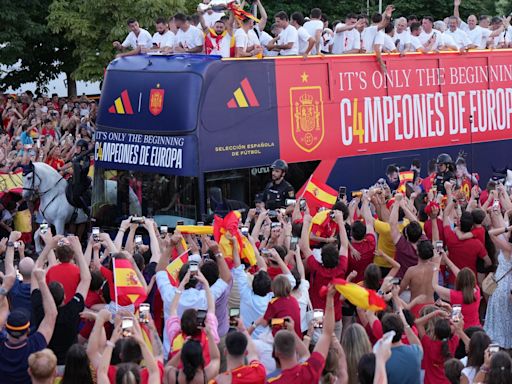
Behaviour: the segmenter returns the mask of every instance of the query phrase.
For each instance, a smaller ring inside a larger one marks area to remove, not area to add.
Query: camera
[[[132,216],[134,217],[132,217],[130,222],[133,223],[139,224],[143,224],[145,221],[144,217]]]
[[[143,243],[142,236],[140,235],[136,235],[135,237],[135,241],[134,239],[136,245],[141,245]]]
[[[208,311],[199,309],[198,311],[197,309],[196,322],[197,327],[204,328],[205,324],[206,314],[207,316],[207,312]]]
[[[270,219],[277,218],[277,211],[275,210],[269,210],[268,212],[268,216]]]
[[[238,320],[240,316],[240,309],[238,308],[230,308],[229,313],[229,318],[230,326],[233,327],[237,327],[238,323]]]
[[[347,188],[344,186],[340,186],[339,189],[339,198],[342,199],[346,196],[346,192]]]
[[[161,225],[160,228],[160,235],[161,233],[162,237],[165,237],[168,233],[168,226],[166,225]]]
[[[92,236],[94,241],[97,242],[100,240],[99,237],[100,231],[99,227],[93,227],[92,230]]]
[[[41,234],[45,234],[47,232],[48,228],[48,223],[41,223],[40,226],[40,232]]]
[[[147,324],[149,322],[150,304],[146,303],[141,303],[139,307],[139,322]]]
[[[190,276],[194,276],[198,274],[198,270],[199,270],[198,264],[194,263],[191,263],[189,268],[190,272]]]
[[[320,309],[315,309],[313,312],[313,319],[315,322],[314,328],[322,328],[323,326],[322,322],[323,322],[324,315],[324,311]]]
[[[128,337],[132,335],[133,333],[133,319],[130,317],[123,317],[122,320],[122,333],[123,337]]]
[[[438,240],[438,242],[437,240],[435,244],[436,246],[436,250],[438,253],[442,251],[444,246],[443,241]]]

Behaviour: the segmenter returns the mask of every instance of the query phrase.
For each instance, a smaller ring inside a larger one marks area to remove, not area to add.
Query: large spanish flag
[[[188,254],[188,248],[186,251],[177,257],[168,265],[166,269],[168,273],[171,284],[176,287],[179,285],[179,277],[178,279],[179,272],[183,265],[187,263],[189,255]]]
[[[384,310],[387,305],[383,298],[374,291],[363,287],[354,283],[350,283],[343,279],[333,279],[332,283],[335,287],[337,291],[341,294],[354,305],[362,309],[374,311],[374,312]]]
[[[233,252],[232,242],[224,235],[229,232],[233,237],[237,239],[240,252],[240,258],[248,263],[252,266],[256,264],[256,256],[253,248],[248,239],[244,235],[243,237],[238,229],[241,215],[239,211],[232,211],[223,218],[219,216],[214,216],[214,228],[213,232],[215,241],[218,243],[221,250],[229,265],[232,266]]]
[[[10,192],[16,194],[21,195],[23,190],[23,181],[22,170],[12,173],[0,173],[0,197],[3,197],[3,195]]]
[[[321,182],[317,180],[313,177],[311,177],[306,185],[303,196],[306,200],[310,209],[311,213],[316,213],[320,207],[324,207],[331,208],[335,204],[337,200],[338,194],[335,190],[326,184]]]
[[[133,303],[136,307],[147,298],[147,294],[143,285],[140,281],[130,261],[125,259],[113,259],[114,279],[116,302],[120,305],[125,306]]]

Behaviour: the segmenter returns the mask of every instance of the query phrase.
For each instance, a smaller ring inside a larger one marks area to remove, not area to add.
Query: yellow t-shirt
[[[374,227],[375,231],[378,235],[377,249],[383,251],[387,255],[395,259],[395,246],[391,236],[390,224],[386,222],[377,219],[374,223]],[[382,257],[377,254],[374,258],[374,263],[380,267],[391,268],[391,265]],[[402,233],[403,229],[409,224],[409,219],[405,219],[400,223],[398,224],[400,233]],[[421,226],[423,230],[424,223],[420,222]]]

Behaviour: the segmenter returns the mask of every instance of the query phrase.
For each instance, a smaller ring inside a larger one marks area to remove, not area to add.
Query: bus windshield
[[[195,224],[198,188],[196,177],[174,176],[170,175],[119,170],[95,169],[95,175],[92,206],[97,225],[103,228],[117,227],[121,221],[130,216],[138,216],[153,217],[159,225],[175,226],[177,221],[182,221],[186,224]]]

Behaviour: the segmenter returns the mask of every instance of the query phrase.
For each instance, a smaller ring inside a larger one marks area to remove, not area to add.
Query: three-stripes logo
[[[108,109],[109,113],[118,114],[127,114],[131,115],[134,114],[128,94],[128,90],[123,90],[120,97],[116,98],[113,105]]]
[[[242,108],[253,107],[259,107],[260,105],[249,82],[247,78],[244,78],[240,84],[241,86],[234,91],[233,96],[235,96],[228,101],[227,106],[230,109]]]

